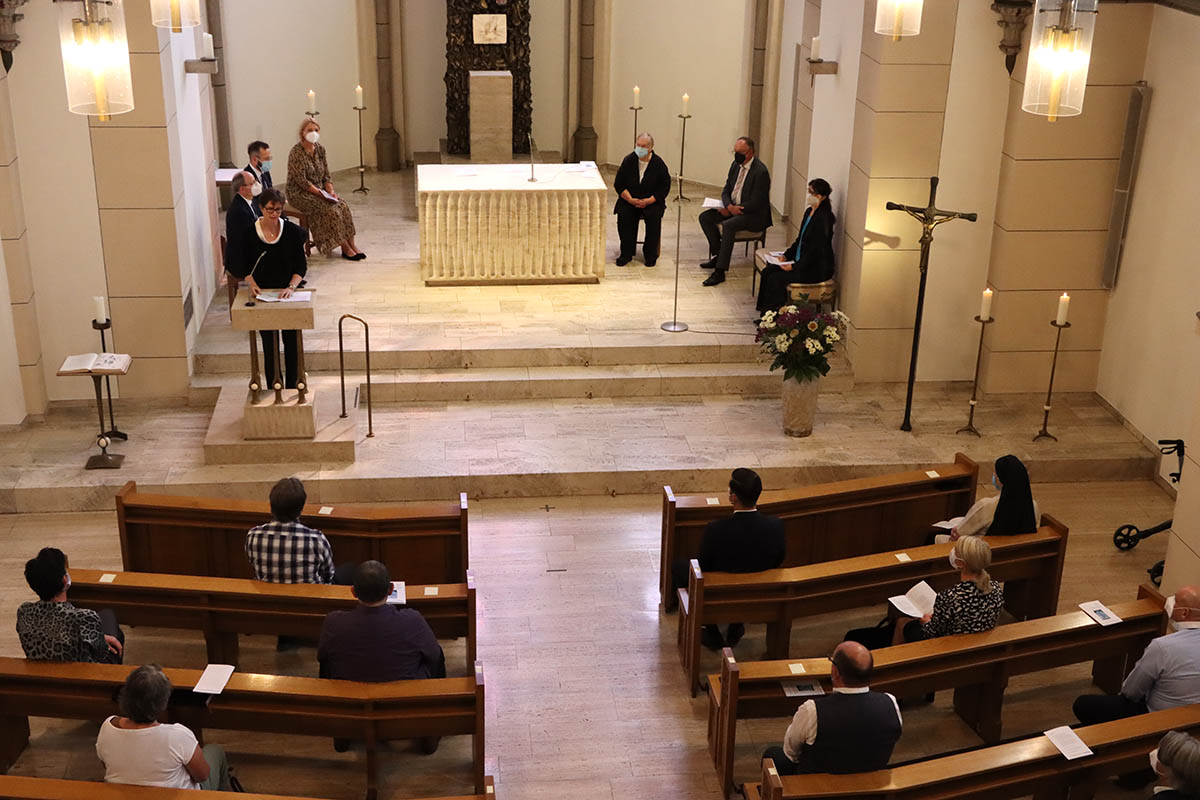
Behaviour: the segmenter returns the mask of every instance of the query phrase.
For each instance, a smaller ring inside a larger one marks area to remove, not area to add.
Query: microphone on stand
[[[534,172],[534,141],[531,132],[527,134],[530,146],[530,161],[531,173],[528,182],[537,182]]]

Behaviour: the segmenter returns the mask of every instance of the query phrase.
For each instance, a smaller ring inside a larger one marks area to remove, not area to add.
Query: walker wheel
[[[1123,525],[1116,530],[1113,535],[1113,542],[1117,549],[1124,551],[1131,550],[1137,545],[1140,540],[1139,529],[1133,525]]]

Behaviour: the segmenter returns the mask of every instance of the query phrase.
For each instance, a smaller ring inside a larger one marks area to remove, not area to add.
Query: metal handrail
[[[342,409],[340,417],[345,419],[348,415],[346,405],[345,382],[344,347],[343,338],[343,323],[348,318],[359,322],[364,326],[365,349],[365,360],[367,395],[368,439],[373,437],[372,399],[370,361],[369,325],[363,318],[347,313],[340,317],[338,323],[339,347],[339,365]]]

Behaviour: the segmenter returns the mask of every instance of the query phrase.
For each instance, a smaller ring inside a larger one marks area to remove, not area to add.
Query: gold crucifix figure
[[[933,238],[933,231],[938,225],[960,218],[974,223],[977,219],[977,214],[973,212],[955,212],[938,209],[935,204],[939,178],[933,175],[930,179],[930,192],[928,205],[924,208],[890,202],[886,202],[886,209],[890,211],[898,210],[906,213],[922,224],[921,248],[919,265],[920,277],[909,371],[904,419],[899,429],[911,432],[911,410],[921,331],[930,249]]]

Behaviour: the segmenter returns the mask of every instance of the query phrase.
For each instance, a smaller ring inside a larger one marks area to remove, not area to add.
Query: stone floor
[[[586,797],[592,800],[718,800],[717,782],[705,749],[706,699],[688,697],[674,647],[676,617],[658,613],[656,584],[660,515],[658,496],[558,497],[485,500],[472,506],[471,560],[479,589],[479,651],[487,676],[487,770],[497,777],[500,800]],[[1171,516],[1172,501],[1150,481],[1035,484],[1038,503],[1072,528],[1059,607],[1065,611],[1090,598],[1114,602],[1132,598],[1148,567],[1164,555],[1166,536],[1152,537],[1130,552],[1118,552],[1111,544],[1112,529],[1126,521],[1144,527]],[[225,746],[247,789],[346,800],[361,797],[363,752],[334,753],[329,739],[211,732],[208,739]],[[21,563],[43,545],[59,546],[80,566],[117,570],[121,562],[113,512],[0,515],[0,533],[7,551],[0,559],[0,600],[7,618],[31,595],[21,577]],[[393,743],[381,758],[382,800],[467,792],[469,743],[460,737],[445,739],[437,754],[425,758],[404,742]],[[1087,666],[1076,666],[1014,679],[1006,692],[1004,736],[1033,735],[1070,720],[1070,701],[1089,688]],[[96,724],[33,720],[33,741],[11,772],[23,775],[99,779],[103,773],[94,751]],[[905,710],[905,730],[894,759],[925,757],[979,742],[951,710],[949,692],[943,692],[934,704]],[[127,661],[203,667],[204,647],[201,635],[142,628],[128,631]],[[796,627],[792,651],[797,657],[825,655],[848,628],[875,621],[881,610],[872,608],[832,615]],[[313,676],[318,668],[312,648],[277,654],[269,637],[242,637],[243,666],[246,671]],[[747,722],[739,733],[738,780],[753,778],[757,754],[783,736],[784,720]],[[762,631],[752,625],[735,652],[741,661],[762,658]],[[21,655],[12,624],[0,626],[0,654]],[[1133,798],[1145,795],[1104,786],[1101,798]],[[460,664],[460,642],[447,648],[450,664]],[[705,670],[716,668],[716,655],[706,653]]]

